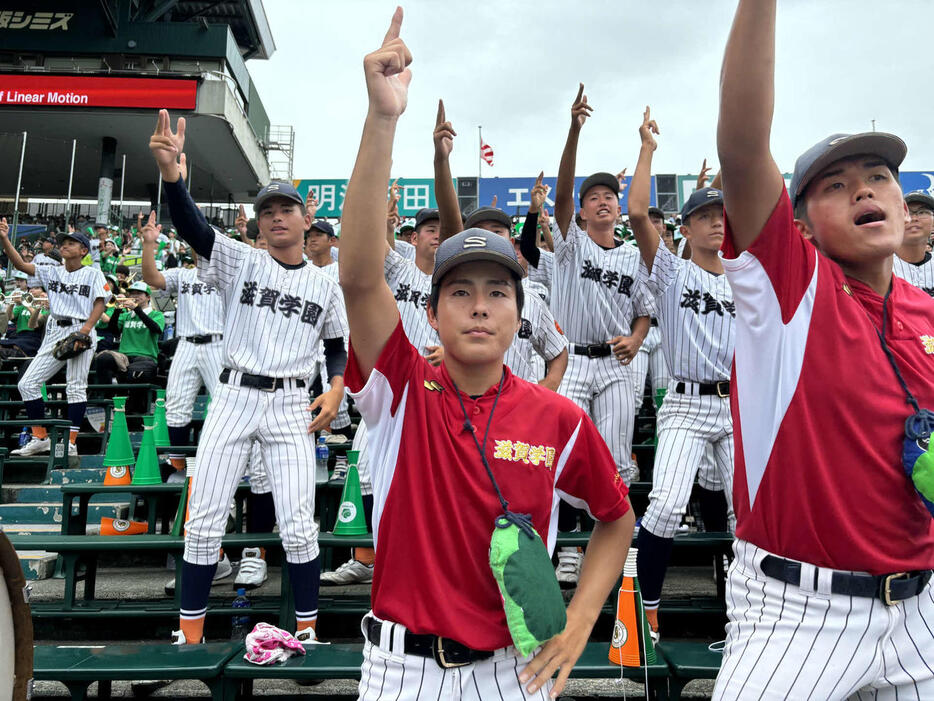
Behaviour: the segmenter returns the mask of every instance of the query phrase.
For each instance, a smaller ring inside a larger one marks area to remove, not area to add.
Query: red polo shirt
[[[820,566],[878,574],[934,567],[934,524],[901,466],[905,419],[913,412],[883,351],[876,330],[882,326],[882,297],[861,282],[846,277],[838,264],[823,255],[795,229],[789,197],[785,191],[752,247],[737,256],[728,222],[723,264],[733,289],[737,312],[731,405],[734,422],[735,452],[734,504],[738,537],[774,553]],[[934,409],[934,301],[922,291],[895,276],[888,304],[886,339],[903,376],[922,408]]]
[[[374,492],[373,526],[376,557],[372,594],[374,613],[380,618],[404,624],[410,631],[450,637],[475,649],[494,650],[511,644],[500,594],[489,565],[489,546],[495,518],[503,512],[470,434],[464,430],[464,416],[445,366],[432,367],[407,340],[400,322],[389,339],[368,379],[361,377],[351,342],[345,380],[367,425],[369,458]],[[613,521],[627,513],[626,489],[618,475],[613,459],[591,420],[575,404],[549,390],[517,378],[504,366],[505,377],[486,445],[486,457],[511,510],[532,515],[533,524],[552,552],[556,537],[559,499],[586,509],[599,521]],[[497,391],[496,385],[476,400],[460,394],[481,443]]]

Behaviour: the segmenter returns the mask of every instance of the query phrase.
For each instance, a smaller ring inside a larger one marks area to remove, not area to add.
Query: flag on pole
[[[483,142],[482,137],[480,140],[480,153],[481,157],[489,166],[493,166],[493,155],[494,155],[492,147],[487,144]]]

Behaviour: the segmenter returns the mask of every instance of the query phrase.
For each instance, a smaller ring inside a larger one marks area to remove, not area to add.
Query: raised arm
[[[35,276],[36,267],[34,264],[25,262],[18,250],[14,247],[9,239],[9,225],[5,217],[0,220],[0,243],[11,264],[18,270],[25,273],[30,276]]]
[[[584,94],[584,85],[580,82],[579,91],[571,109],[571,123],[565,147],[561,157],[557,179],[555,201],[555,219],[562,236],[566,237],[569,225],[575,213],[574,192],[574,181],[576,165],[576,156],[580,130],[586,120],[592,112],[592,108],[587,102],[587,98]]]
[[[648,213],[650,202],[652,158],[657,145],[654,135],[659,133],[656,121],[651,119],[650,109],[647,105],[639,131],[641,146],[637,164],[629,190],[628,203],[628,214],[630,223],[637,242],[638,248],[648,272],[651,273],[652,267],[660,241],[660,236],[652,224]]]
[[[156,216],[155,211],[151,211],[146,224],[143,224],[141,212],[138,216],[137,228],[141,233],[143,242],[142,249],[142,270],[143,280],[153,288],[164,290],[166,285],[164,275],[157,269],[155,258],[157,243],[161,230],[161,225],[156,225]]]
[[[443,100],[439,100],[435,128],[433,133],[434,151],[434,168],[435,190],[440,219],[440,238],[441,242],[463,230],[463,221],[450,168],[449,157],[453,147],[453,140],[456,134],[450,122],[446,120]]]
[[[520,251],[530,265],[537,268],[540,260],[540,252],[538,248],[538,228],[539,218],[542,214],[544,201],[547,194],[547,187],[542,183],[544,175],[542,171],[538,177],[530,193],[530,205],[520,236]]]
[[[381,47],[363,58],[369,105],[357,158],[347,189],[343,209],[341,254],[339,260],[341,285],[344,295],[352,345],[361,376],[367,378],[399,320],[398,308],[384,277],[385,244],[383,238],[385,223],[385,189],[390,173],[393,142],[398,118],[404,112],[411,75],[408,65],[413,61],[411,54],[399,35],[403,17],[402,8],[397,8]]]
[[[753,243],[773,210],[784,186],[783,178],[770,153],[770,135],[774,106],[775,31],[776,0],[740,0],[726,47],[721,71],[720,106],[717,136],[724,201],[736,251],[741,252]]]

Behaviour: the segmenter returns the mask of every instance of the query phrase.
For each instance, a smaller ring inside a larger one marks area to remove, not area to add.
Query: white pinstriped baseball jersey
[[[211,334],[219,334],[223,333],[225,316],[224,299],[216,286],[202,282],[196,269],[173,268],[163,271],[165,291],[176,296],[176,335],[182,337]]]
[[[32,276],[28,276],[27,281],[27,286],[29,287],[44,286],[39,277],[38,274],[40,267],[62,267],[63,263],[40,252],[34,256],[32,263],[36,266],[36,270],[37,274]]]
[[[344,302],[339,286],[330,278],[305,261],[295,266],[284,266],[262,249],[255,249],[216,232],[210,258],[198,257],[198,271],[201,281],[218,286],[225,298],[226,312],[224,335],[225,362],[227,366],[246,373],[285,378],[308,378],[314,371],[320,339],[344,337],[348,332]]]
[[[655,298],[662,347],[671,377],[677,380],[697,382],[713,382],[730,379],[735,337],[735,307],[731,288],[724,274],[716,275],[701,268],[692,262],[675,256],[661,243],[657,249],[651,273],[647,278],[644,264],[640,269],[640,275],[649,291]]]
[[[425,356],[427,346],[441,345],[437,332],[428,323],[426,311],[431,290],[431,275],[421,271],[414,262],[403,257],[400,253],[390,249],[387,253],[384,266],[386,280],[396,300],[405,333],[410,342]]]
[[[584,345],[604,343],[617,336],[631,335],[631,322],[634,317],[654,314],[654,303],[647,291],[643,280],[638,280],[641,261],[640,253],[633,246],[620,245],[612,249],[604,249],[593,240],[571,220],[566,239],[559,231],[554,237],[555,245],[551,309],[571,343]]]
[[[83,266],[69,273],[64,266],[43,265],[36,267],[36,277],[39,283],[48,293],[50,312],[53,318],[70,318],[87,320],[91,313],[96,299],[103,298],[106,302],[110,297],[110,292],[103,274],[99,269]]]
[[[528,267],[528,279],[545,287],[550,298],[551,293],[554,271],[555,254],[547,250],[539,249],[539,262],[537,267],[530,264]]]
[[[917,264],[904,261],[896,255],[894,256],[893,269],[893,273],[926,292],[930,296],[934,297],[934,256],[928,251],[921,263]]]
[[[505,354],[504,363],[519,377],[530,382],[536,382],[540,379],[534,369],[534,356],[539,355],[547,362],[552,360],[567,348],[567,340],[556,324],[553,316],[541,298],[529,289],[527,277],[523,281],[524,293],[524,306],[521,316],[520,328],[512,344]]]
[[[407,241],[398,239],[394,242],[394,250],[404,258],[408,260],[414,261],[416,249],[414,245]]]

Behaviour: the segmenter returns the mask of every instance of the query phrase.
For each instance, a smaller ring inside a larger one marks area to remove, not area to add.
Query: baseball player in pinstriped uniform
[[[41,251],[35,254],[31,263],[37,268],[47,266],[59,267],[63,265],[63,260],[51,257],[56,243],[55,238],[51,236],[46,236],[41,241]],[[27,286],[30,288],[43,286],[39,275],[30,275],[27,279]],[[70,233],[74,233],[72,227],[69,228]],[[89,239],[89,246],[92,244]]]
[[[299,640],[314,640],[320,570],[314,512],[314,447],[310,434],[334,418],[343,392],[342,374],[346,358],[343,341],[348,329],[337,284],[302,260],[303,237],[310,224],[302,198],[289,183],[272,182],[260,192],[254,205],[259,227],[270,247],[266,252],[226,238],[210,227],[188,194],[178,168],[178,155],[184,150],[185,118],[179,119],[177,132],[171,131],[168,112],[162,109],[149,146],[162,174],[172,219],[181,236],[199,255],[199,279],[217,286],[225,297],[224,368],[198,447],[198,467],[191,491],[181,583],[181,630],[174,635],[175,643],[197,643],[202,638],[207,599],[231,498],[242,476],[252,442],[259,439],[274,497],[276,514],[294,593]],[[313,373],[319,339],[324,338],[332,390],[316,399],[311,408],[322,408],[318,417],[308,427],[306,379]]]
[[[726,48],[721,76],[718,140],[726,218],[722,263],[734,291],[737,313],[731,401],[736,433],[734,495],[737,523],[734,561],[727,580],[728,636],[713,698],[934,699],[934,630],[934,597],[930,581],[934,559],[933,522],[903,464],[903,450],[920,440],[905,429],[920,408],[934,408],[934,304],[928,295],[892,273],[892,255],[902,243],[909,212],[898,183],[898,170],[908,149],[899,137],[879,132],[828,135],[797,158],[789,191],[769,149],[774,98],[776,0],[740,0]],[[831,73],[849,69],[867,47],[859,41],[849,50],[829,52],[841,65],[821,67]]]
[[[639,130],[642,146],[629,194],[629,217],[644,264],[641,273],[655,298],[662,345],[671,374],[670,386],[658,415],[658,445],[655,458],[653,485],[638,537],[638,574],[647,617],[654,634],[658,634],[658,604],[674,537],[686,511],[698,469],[709,446],[713,446],[714,462],[727,494],[731,495],[732,477],[733,430],[729,402],[729,380],[733,355],[735,307],[732,294],[717,253],[723,240],[722,194],[711,187],[694,191],[681,210],[682,233],[692,244],[692,261],[685,261],[669,252],[649,218],[651,165],[658,129],[647,108]]]
[[[893,272],[930,295],[934,298],[934,258],[927,249],[934,226],[934,199],[925,191],[914,191],[905,196],[910,218],[906,226],[904,239],[893,260]]]
[[[9,240],[7,220],[3,218],[0,222],[0,242],[12,265],[29,276],[35,277],[48,294],[50,317],[42,344],[17,385],[29,420],[40,420],[44,418],[44,405],[40,387],[64,366],[66,370],[68,417],[71,424],[69,455],[77,455],[76,439],[86,411],[88,374],[96,343],[95,325],[104,311],[110,292],[102,273],[98,269],[82,266],[81,262],[89,247],[89,237],[80,233],[65,234],[60,247],[64,265],[36,265],[25,262]],[[78,355],[63,362],[52,355],[55,343],[75,332],[80,332],[90,337],[92,346]],[[33,426],[31,440],[22,448],[11,451],[12,455],[32,455],[50,451],[50,442],[45,427]]]
[[[347,378],[361,411],[369,423],[375,493],[374,532],[378,553],[373,588],[373,610],[361,624],[366,637],[359,698],[407,701],[418,698],[507,699],[545,698],[546,690],[558,696],[592,629],[587,617],[597,613],[619,573],[633,520],[619,475],[593,424],[577,406],[552,392],[519,379],[503,366],[503,357],[519,327],[522,270],[508,241],[482,229],[471,229],[445,241],[439,249],[428,313],[445,345],[444,363],[436,369],[405,337],[403,324],[393,313],[394,298],[382,275],[383,258],[378,248],[396,119],[405,108],[411,56],[398,35],[403,13],[398,7],[383,46],[364,60],[370,105],[360,149],[345,199],[342,266],[354,273],[341,275],[353,336]],[[568,625],[528,660],[511,647],[500,595],[489,569],[489,534],[494,517],[503,510],[482,465],[489,464],[507,498],[516,500],[551,541],[559,492],[567,487],[598,519],[584,574],[586,581],[568,607]],[[491,443],[508,435],[552,442],[563,466],[551,474],[536,449],[537,470],[505,462],[506,444],[500,440],[498,458]],[[489,424],[490,442],[468,429]],[[550,678],[560,666],[560,674],[553,687]],[[457,529],[445,524],[456,518]]]

